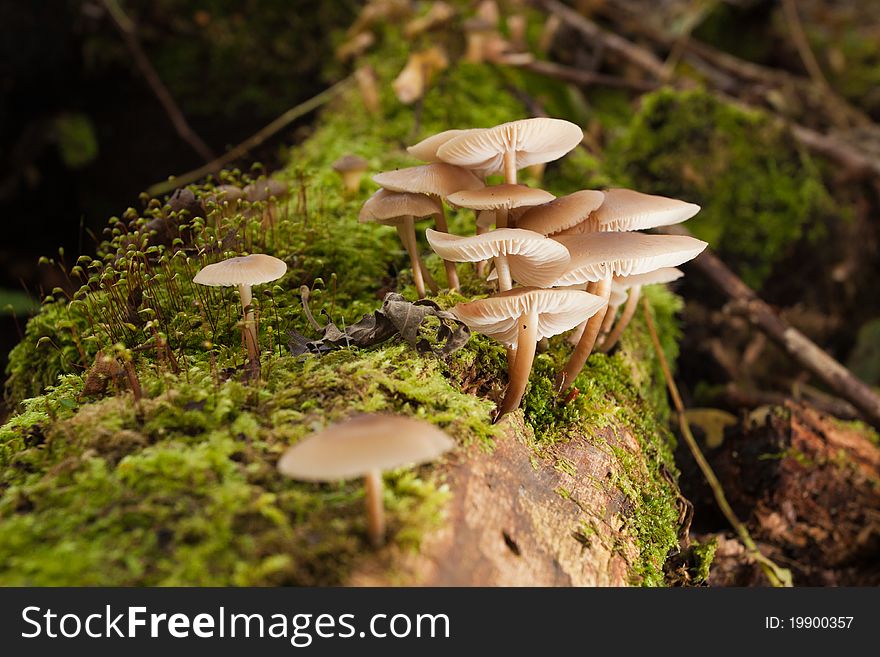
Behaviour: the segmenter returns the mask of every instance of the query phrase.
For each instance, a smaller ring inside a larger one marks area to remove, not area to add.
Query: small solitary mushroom
[[[518,288],[483,299],[456,305],[452,310],[453,314],[471,329],[495,339],[514,351],[515,355],[509,365],[509,385],[494,421],[496,421],[519,406],[526,388],[538,341],[558,334],[573,328],[603,308],[607,301],[584,291],[569,289]]]
[[[613,286],[623,293],[628,295],[620,318],[614,328],[610,330],[601,345],[600,350],[606,352],[613,348],[636,312],[642,287],[646,285],[670,283],[685,275],[681,270],[674,267],[665,267],[641,274],[623,277],[614,277]],[[610,311],[609,316],[613,319],[617,307],[614,311]]]
[[[287,265],[280,259],[264,254],[252,254],[247,256],[233,257],[223,261],[205,266],[194,276],[193,283],[209,286],[236,286],[239,292],[243,313],[243,334],[251,367],[259,370],[259,349],[252,300],[252,286],[267,283],[281,278],[287,270]]]
[[[553,238],[568,248],[571,258],[568,271],[555,282],[554,286],[566,286],[597,282],[596,293],[607,303],[610,296],[612,277],[640,274],[664,267],[674,267],[694,258],[706,248],[707,243],[688,236],[653,235],[634,232],[612,233],[605,232],[574,235],[563,235]],[[600,311],[591,317],[558,382],[562,390],[568,389],[582,369],[594,347],[605,313]]]
[[[575,148],[583,138],[583,131],[577,125],[560,119],[544,118],[533,118],[506,123],[490,128],[470,131],[447,142],[438,148],[437,155],[441,160],[467,168],[480,170],[489,173],[503,172],[507,184],[517,183],[517,170],[534,164],[556,160]]]
[[[457,236],[428,229],[425,236],[433,250],[443,258],[457,262],[478,262],[494,259],[500,291],[511,290],[513,280],[528,286],[540,287],[549,285],[558,278],[568,265],[570,257],[566,248],[558,242],[533,232],[520,229],[496,229],[481,235],[467,236]]]
[[[451,194],[465,190],[478,190],[484,187],[484,183],[470,171],[441,162],[378,173],[372,179],[382,187],[391,191],[425,194],[438,199],[439,212],[434,215],[435,225],[438,231],[449,232],[444,207],[441,201]],[[453,262],[444,261],[449,289],[455,290],[459,289],[459,279]]]
[[[349,194],[355,193],[359,189],[362,178],[368,167],[368,162],[364,158],[352,154],[348,154],[334,161],[332,165],[333,170],[341,175],[345,192]]]
[[[427,49],[411,54],[405,66],[393,82],[392,86],[398,99],[405,104],[411,104],[423,96],[434,75],[447,68],[449,64],[448,58],[443,50],[435,45]]]
[[[365,202],[359,214],[360,223],[374,222],[396,227],[401,241],[409,256],[413,273],[413,281],[420,299],[426,296],[425,283],[435,292],[438,288],[419,257],[414,224],[415,218],[435,216],[441,211],[441,204],[437,198],[422,194],[396,192],[380,189]]]
[[[278,463],[278,470],[285,476],[302,481],[331,482],[361,477],[365,479],[367,530],[370,543],[375,547],[381,547],[385,542],[386,526],[384,509],[382,472],[408,465],[418,465],[434,460],[453,447],[454,443],[443,431],[428,423],[414,418],[377,414],[364,414],[331,426],[310,435],[284,452]]]

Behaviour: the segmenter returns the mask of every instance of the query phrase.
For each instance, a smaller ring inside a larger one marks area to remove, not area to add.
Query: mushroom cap
[[[484,182],[471,172],[463,168],[440,162],[384,172],[374,175],[373,180],[383,188],[393,191],[436,195],[445,198],[451,194],[463,190],[477,190],[484,187]]]
[[[574,234],[599,231],[626,231],[641,230],[680,223],[694,216],[700,209],[700,205],[657,195],[651,195],[627,189],[618,188],[605,190],[604,202],[590,217],[588,221],[565,230],[562,234]]]
[[[496,215],[494,210],[479,210],[475,224],[482,229],[490,229],[495,227]],[[508,222],[518,226],[518,218],[528,210],[529,206],[524,206],[520,208],[513,208],[509,209]]]
[[[553,285],[571,285],[602,280],[607,276],[632,276],[664,267],[674,267],[694,258],[706,248],[707,243],[689,236],[669,235],[656,235],[632,232],[613,233],[607,232],[573,235],[562,235],[552,238],[568,248],[572,259],[565,273]]]
[[[200,270],[193,279],[194,283],[210,286],[224,286],[257,285],[276,280],[284,275],[287,270],[287,265],[280,259],[264,254],[253,254],[246,256],[233,257],[213,264],[208,265]]]
[[[587,220],[603,203],[605,196],[603,192],[595,190],[582,190],[556,199],[544,204],[531,208],[524,213],[517,222],[517,226],[538,232],[545,235],[553,235],[570,228]]]
[[[435,197],[415,193],[395,192],[384,189],[380,189],[365,202],[360,211],[359,218],[359,223],[375,222],[390,225],[395,225],[401,222],[405,216],[422,217],[430,216],[443,211],[439,200]]]
[[[289,194],[289,188],[287,184],[277,179],[265,179],[257,181],[246,186],[243,191],[248,201],[255,202],[268,200],[271,196],[279,199],[286,198]]]
[[[284,452],[276,466],[282,474],[295,479],[307,481],[335,481],[364,476],[374,470],[384,471],[411,464],[415,465],[433,460],[452,448],[455,444],[445,433],[433,425],[413,418],[380,414],[362,414],[343,422],[333,424],[321,431],[311,434]]]
[[[503,171],[503,154],[510,151],[515,153],[515,167],[520,169],[531,165],[558,159],[576,147],[584,137],[580,127],[567,121],[549,118],[533,118],[506,123],[490,128],[471,131],[450,140],[438,148],[437,155],[441,160],[471,169],[478,169],[491,173]]]
[[[684,272],[675,267],[664,267],[641,274],[626,276],[615,277],[613,283],[622,289],[626,289],[638,285],[665,284],[679,279],[684,276]]]
[[[472,330],[493,338],[510,347],[516,346],[519,316],[534,311],[538,314],[537,340],[553,336],[573,328],[593,315],[605,306],[605,299],[577,289],[546,289],[533,287],[513,289],[490,297],[456,305],[451,312]]]
[[[464,237],[436,231],[430,229],[426,230],[426,237],[433,250],[444,260],[455,262],[478,262],[499,256],[507,256],[511,277],[521,284],[538,287],[548,285],[557,279],[567,268],[570,257],[566,248],[560,244],[535,232],[515,228],[493,230],[483,234]]]
[[[502,184],[484,187],[480,189],[461,191],[449,195],[446,200],[453,205],[478,210],[492,210],[505,208],[509,209],[526,206],[532,206],[550,201],[556,198],[550,193],[540,189],[517,184]]]
[[[355,171],[365,171],[367,168],[369,163],[362,157],[352,154],[347,154],[334,161],[332,165],[333,170],[341,173]]]
[[[407,148],[408,153],[417,159],[428,162],[439,162],[441,161],[437,154],[437,149],[447,142],[454,138],[473,131],[473,129],[450,129],[428,137],[417,143]]]

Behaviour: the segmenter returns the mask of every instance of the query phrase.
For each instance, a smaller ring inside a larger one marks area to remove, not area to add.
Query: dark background
[[[40,255],[54,256],[62,246],[72,261],[79,252],[90,252],[107,219],[138,203],[138,194],[155,182],[205,163],[179,135],[143,76],[101,0],[1,0],[0,5],[0,213],[4,231],[0,244],[0,372],[5,368],[6,355],[16,341],[29,306],[24,290],[36,301],[62,282],[56,268],[36,265]],[[140,44],[193,129],[217,155],[255,132],[285,110],[320,91],[333,61],[333,38],[352,22],[360,2],[353,0],[314,1],[308,0],[160,0],[121,3],[124,10],[135,23]],[[296,140],[296,124],[251,155],[271,167],[277,164],[284,146]]]

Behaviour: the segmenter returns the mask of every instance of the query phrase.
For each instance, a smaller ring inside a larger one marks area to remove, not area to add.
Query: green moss
[[[644,191],[685,199],[702,205],[702,211],[687,224],[694,234],[710,242],[729,264],[735,267],[749,284],[758,288],[776,263],[787,255],[798,240],[818,238],[826,221],[833,217],[833,205],[815,164],[794,142],[785,127],[760,111],[746,111],[728,104],[703,91],[679,92],[665,89],[644,97],[639,111],[626,133],[611,145],[608,164],[618,182]]]
[[[230,171],[191,189],[206,205],[207,217],[176,216],[158,200],[111,220],[98,261],[78,261],[83,287],[72,302],[61,295],[45,304],[10,359],[8,395],[19,411],[0,431],[0,584],[196,584],[200,585],[341,584],[365,549],[361,485],[357,482],[328,486],[298,484],[279,477],[274,464],[284,449],[311,431],[356,412],[388,412],[419,416],[444,428],[461,444],[474,443],[490,448],[497,429],[489,419],[506,383],[507,358],[502,346],[480,335],[446,360],[422,355],[395,341],[369,349],[344,349],[321,356],[290,357],[286,348],[288,330],[314,335],[303,314],[298,288],[309,285],[313,314],[342,326],[379,307],[383,293],[394,289],[414,298],[405,256],[392,229],[356,223],[357,211],[373,187],[365,183],[357,194],[346,196],[329,163],[346,152],[360,153],[376,171],[410,163],[401,146],[441,129],[492,124],[523,117],[524,111],[491,68],[462,64],[442,74],[425,98],[420,118],[392,98],[387,85],[401,67],[409,44],[388,29],[371,59],[382,80],[384,113],[381,121],[365,112],[354,89],[322,115],[310,137],[289,153],[290,164],[281,174],[293,192],[287,201],[228,207],[207,201],[216,182],[245,184],[262,171]],[[550,444],[581,433],[600,441],[600,429],[632,432],[643,452],[613,451],[620,467],[615,483],[628,497],[621,516],[640,553],[630,572],[634,583],[662,585],[662,565],[677,536],[676,491],[664,473],[675,473],[664,391],[651,345],[637,317],[614,356],[594,355],[576,382],[580,394],[568,404],[557,404],[551,380],[570,350],[562,338],[553,339],[549,352],[538,356],[523,411],[535,435],[536,458]],[[243,384],[239,307],[233,291],[192,285],[193,273],[205,263],[246,252],[268,252],[285,259],[289,272],[277,283],[255,288],[264,374],[258,385]],[[393,544],[415,549],[424,533],[438,526],[447,493],[428,469],[390,474],[386,498]],[[133,359],[144,396],[136,405],[122,381],[105,391],[86,390],[83,376],[99,349]],[[677,298],[663,291],[650,291],[649,298],[670,359],[675,357]],[[173,247],[151,246],[132,238],[147,225],[169,220],[182,225]],[[436,296],[442,307],[487,293],[485,283],[461,266],[462,292]],[[556,193],[573,191],[584,183],[566,163],[547,178]],[[450,212],[452,230],[472,231],[472,213]],[[427,264],[442,283],[442,264],[432,256]]]

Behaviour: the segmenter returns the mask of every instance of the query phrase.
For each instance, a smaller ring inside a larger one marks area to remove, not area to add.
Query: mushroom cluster
[[[537,341],[578,327],[571,357],[556,381],[560,393],[570,388],[602,335],[602,350],[613,348],[635,311],[641,286],[672,281],[682,275],[675,267],[697,256],[707,244],[691,237],[647,234],[638,231],[686,221],[700,210],[695,204],[625,189],[583,190],[558,198],[548,192],[517,183],[518,170],[556,160],[574,149],[583,139],[583,130],[568,121],[535,117],[483,129],[445,130],[408,148],[410,154],[430,164],[377,174],[373,179],[383,187],[362,207],[361,220],[396,224],[413,266],[413,276],[419,295],[425,294],[424,281],[435,290],[416,251],[414,218],[434,216],[435,228],[426,230],[427,243],[445,262],[449,289],[457,289],[456,262],[476,262],[479,272],[488,260],[495,268],[487,280],[497,282],[498,293],[484,299],[459,304],[451,311],[470,328],[502,342],[508,348],[509,384],[495,420],[518,407],[526,388]],[[464,236],[449,234],[443,203],[476,211],[474,235]],[[503,174],[502,184],[487,185],[488,175]],[[616,326],[613,319],[622,306],[622,316]]]

